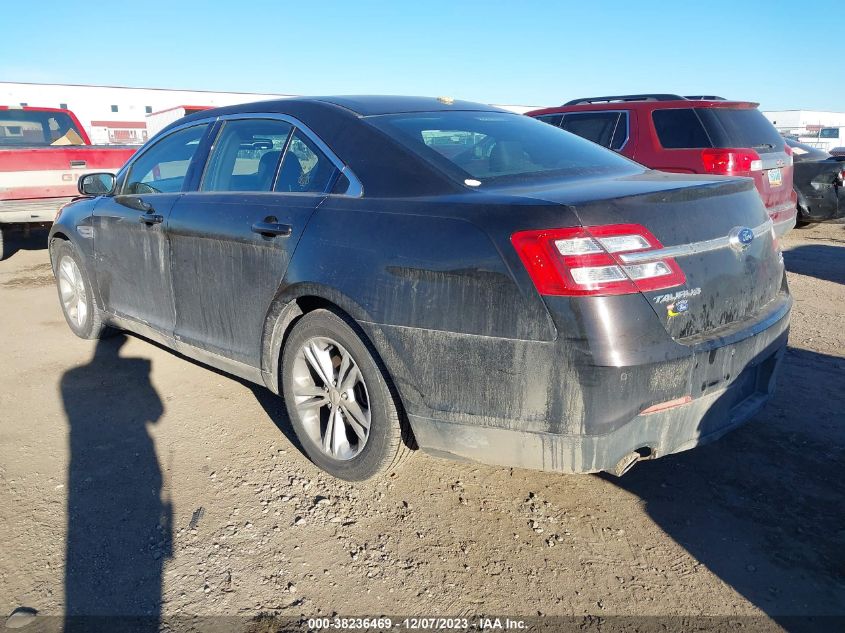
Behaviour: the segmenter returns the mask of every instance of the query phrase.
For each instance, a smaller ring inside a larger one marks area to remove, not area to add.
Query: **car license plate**
[[[770,186],[780,186],[783,181],[782,176],[782,172],[780,168],[770,169],[767,173]]]

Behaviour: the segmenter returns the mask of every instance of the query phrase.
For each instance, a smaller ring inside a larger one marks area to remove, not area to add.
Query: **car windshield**
[[[69,115],[62,112],[27,110],[13,110],[0,110],[0,146],[6,147],[13,146],[25,146],[32,147],[56,145],[79,145],[84,143],[80,132]]]
[[[602,174],[636,173],[642,170],[641,166],[580,137],[526,116],[502,112],[453,111],[415,113],[367,117],[369,122],[448,174],[474,185],[495,181],[512,181],[560,176],[568,177]]]

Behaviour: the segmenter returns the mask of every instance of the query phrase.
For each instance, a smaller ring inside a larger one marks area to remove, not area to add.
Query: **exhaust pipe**
[[[620,477],[626,473],[639,461],[641,457],[640,453],[636,451],[632,451],[621,458],[616,464],[610,472],[616,477]]]

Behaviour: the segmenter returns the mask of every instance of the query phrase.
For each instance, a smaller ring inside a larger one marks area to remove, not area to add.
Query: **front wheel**
[[[93,339],[100,338],[105,329],[102,313],[95,304],[92,289],[79,255],[72,243],[64,240],[53,240],[51,254],[61,308],[68,325],[77,336],[84,339]]]
[[[397,397],[387,381],[387,376],[377,361],[375,351],[357,333],[353,323],[331,311],[320,309],[303,315],[291,331],[283,351],[281,375],[286,408],[294,430],[308,457],[319,467],[338,478],[353,481],[364,480],[393,469],[409,451],[403,437]]]

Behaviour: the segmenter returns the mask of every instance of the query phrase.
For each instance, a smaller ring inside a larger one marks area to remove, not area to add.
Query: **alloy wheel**
[[[76,262],[72,257],[65,256],[59,261],[58,273],[59,290],[63,307],[70,320],[80,329],[85,325],[89,312],[84,281],[80,270]]]
[[[297,352],[293,367],[293,396],[296,409],[307,435],[327,456],[339,460],[348,460],[357,456],[365,446],[369,435],[372,415],[368,390],[361,371],[349,352],[337,342],[327,337],[314,337],[305,341]]]

